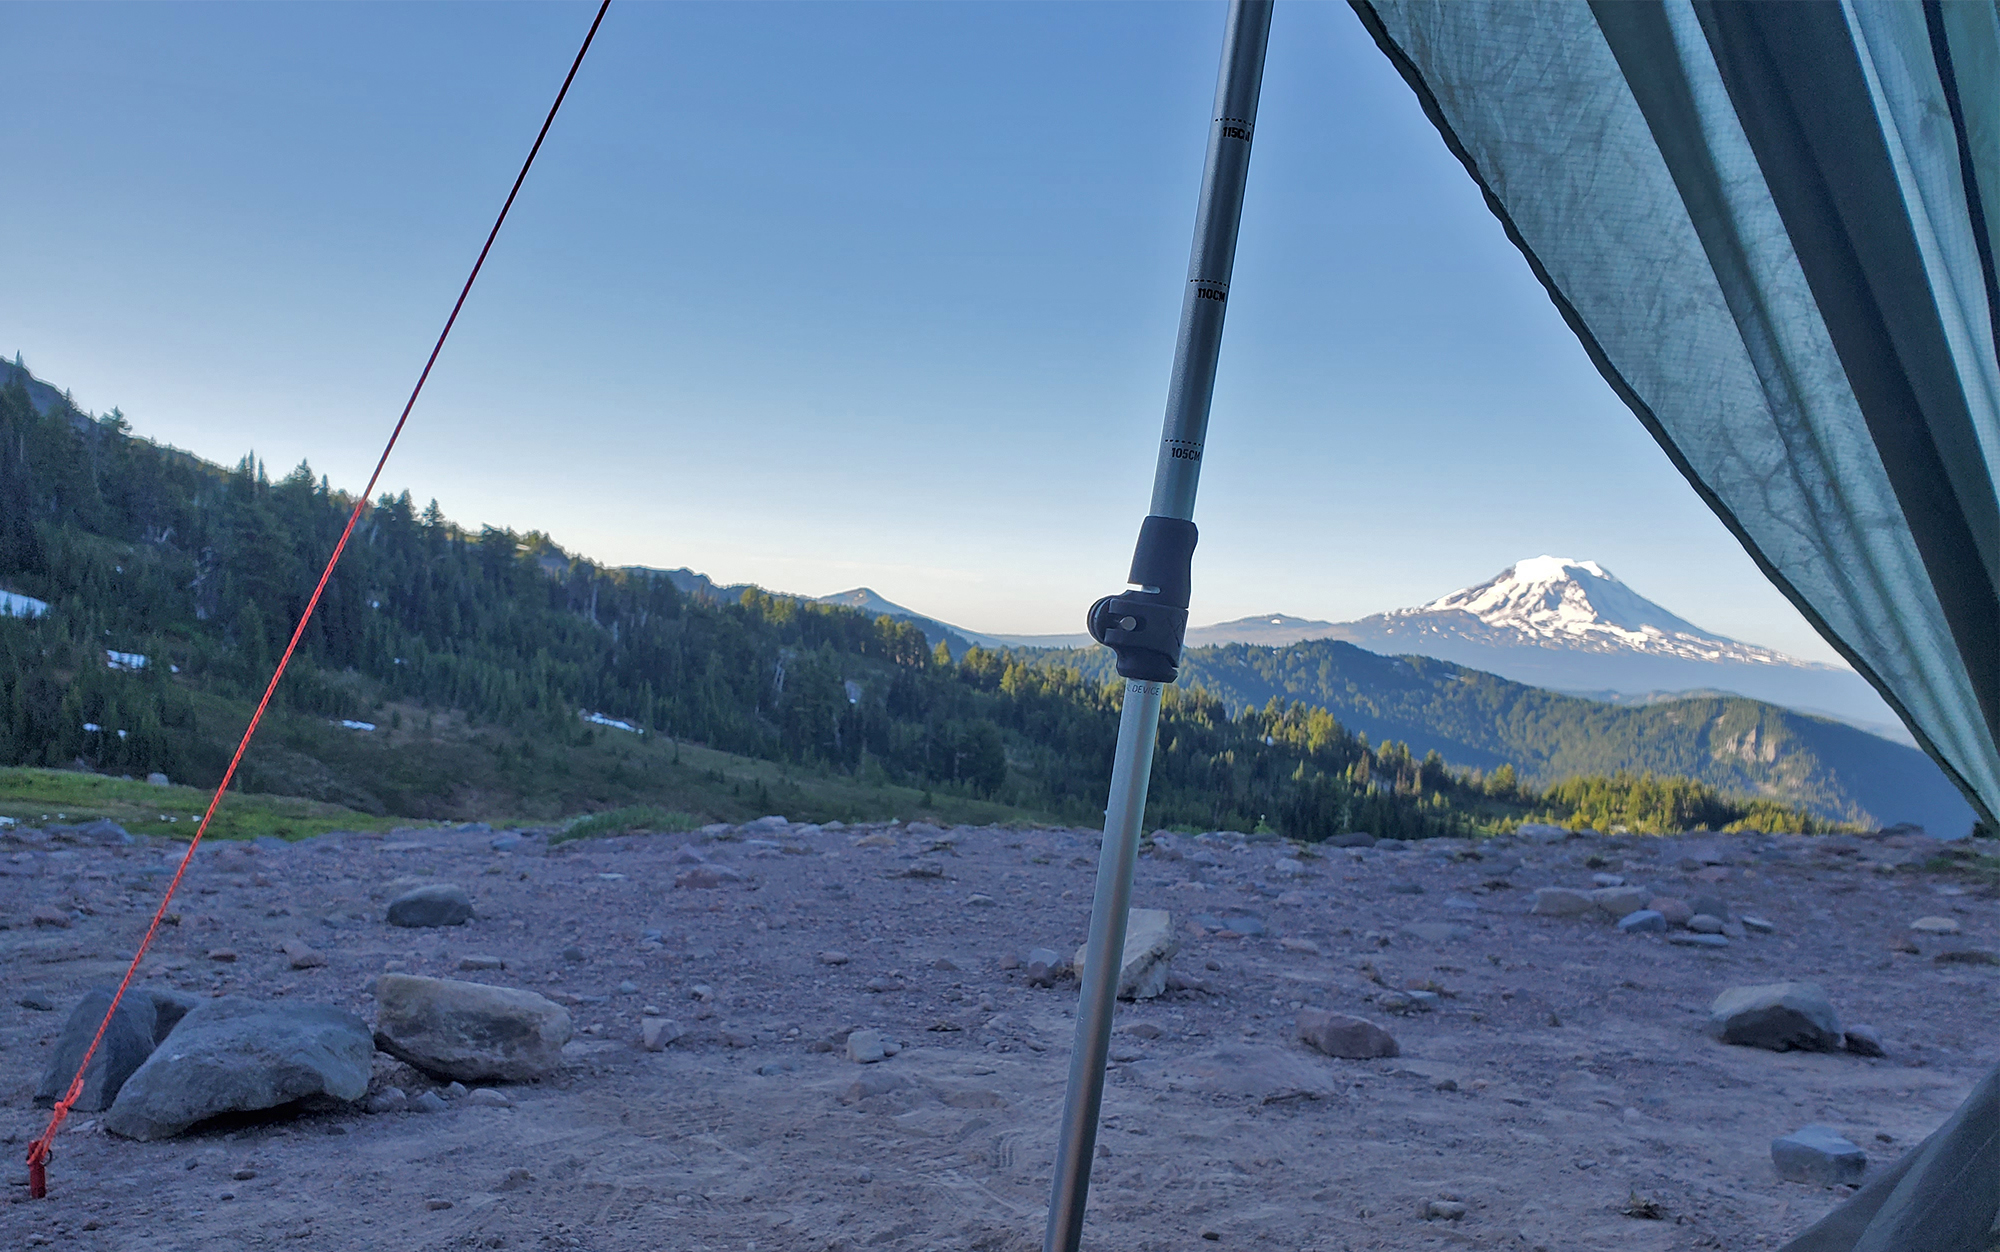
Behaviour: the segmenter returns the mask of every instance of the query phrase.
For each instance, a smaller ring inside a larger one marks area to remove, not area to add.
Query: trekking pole
[[[1142,525],[1125,592],[1097,600],[1087,615],[1090,634],[1117,652],[1117,668],[1126,683],[1093,903],[1044,1252],[1077,1252],[1083,1225],[1136,858],[1164,690],[1177,676],[1190,599],[1191,559],[1198,534],[1192,518],[1232,270],[1272,10],[1272,0],[1231,0],[1150,511]]]

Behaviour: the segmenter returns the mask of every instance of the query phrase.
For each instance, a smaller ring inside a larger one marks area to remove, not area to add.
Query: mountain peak
[[[1391,616],[1462,612],[1497,630],[1513,632],[1533,640],[1616,647],[1653,651],[1675,643],[1692,644],[1706,652],[1717,646],[1747,647],[1701,629],[1637,594],[1595,561],[1545,555],[1519,561],[1491,580],[1454,592],[1415,609],[1401,610]]]

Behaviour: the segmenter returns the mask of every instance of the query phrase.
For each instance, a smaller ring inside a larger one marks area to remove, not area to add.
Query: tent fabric
[[[1882,693],[1994,830],[2000,807],[2000,284],[2000,8],[1994,0],[1830,0],[1804,5],[1720,0],[1350,0],[1366,28],[1403,76],[1605,378],[1770,578]],[[1787,1252],[1958,1252],[1986,1246],[2000,1209],[2000,1066],[1941,1129],[1787,1247]]]
[[[1811,4],[1606,0],[1591,4],[1464,0],[1352,0],[1358,15],[1407,81],[1607,380],[1775,584],[1888,700],[1991,827],[2000,811],[2000,292],[2000,10],[1992,0],[1864,0]]]

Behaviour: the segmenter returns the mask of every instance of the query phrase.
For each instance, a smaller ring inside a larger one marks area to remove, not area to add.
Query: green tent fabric
[[[1783,4],[1714,0],[1597,0],[1593,4],[1468,0],[1350,0],[1363,23],[1404,77],[1606,379],[1777,586],[1889,701],[1993,829],[2000,806],[2000,286],[2000,9],[1993,0],[1849,0]],[[2000,1068],[1945,1127],[1790,1246],[1790,1252],[1959,1252],[1986,1247],[2000,1204]]]
[[[1777,4],[1605,0],[1599,4],[1354,1],[1363,22],[1405,77],[1607,379],[1770,577],[1891,704],[1991,825],[2000,808],[2000,352],[1996,347],[1994,254],[2000,251],[2000,15],[1992,1]]]

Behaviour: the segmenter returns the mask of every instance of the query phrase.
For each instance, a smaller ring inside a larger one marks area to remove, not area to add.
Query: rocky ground
[[[553,1075],[468,1095],[377,1053],[371,1094],[136,1142],[106,1133],[101,1114],[77,1113],[57,1142],[48,1200],[28,1201],[19,1159],[47,1116],[30,1102],[67,1011],[88,988],[115,979],[157,900],[181,845],[18,832],[0,843],[0,1127],[10,1159],[0,1247],[123,1248],[1033,1249],[1039,1246],[1077,991],[1073,978],[1031,987],[1025,963],[1032,948],[1072,953],[1085,930],[1095,864],[1095,832],[910,826],[822,828],[767,821],[740,828],[549,845],[544,836],[466,828],[204,847],[143,970],[148,987],[345,1008],[374,1023],[373,980],[395,970],[529,989],[565,1005],[575,1030]],[[1779,1245],[1849,1194],[1776,1177],[1772,1139],[1820,1123],[1864,1147],[1877,1170],[1933,1130],[1999,1056],[1995,900],[1958,877],[1916,868],[1935,849],[1918,839],[1688,836],[1309,848],[1215,835],[1162,840],[1141,858],[1135,906],[1170,910],[1180,945],[1167,994],[1121,1008],[1086,1244],[1100,1249],[1753,1248]],[[1710,1003],[1727,986],[1817,981],[1846,1023],[1876,1026],[1886,1057],[1731,1047],[1703,1033]],[[1536,887],[1605,888],[1602,875],[1730,913],[1719,947],[1686,946],[1688,931],[1621,933],[1609,914],[1531,915]],[[1368,1061],[1330,1059],[1297,1041],[1300,1009],[1355,1013],[1392,1031],[1401,1055]],[[463,926],[391,927],[386,906],[415,885],[463,885],[476,912]],[[895,1054],[868,1066],[848,1059],[848,1033],[873,1029]]]

